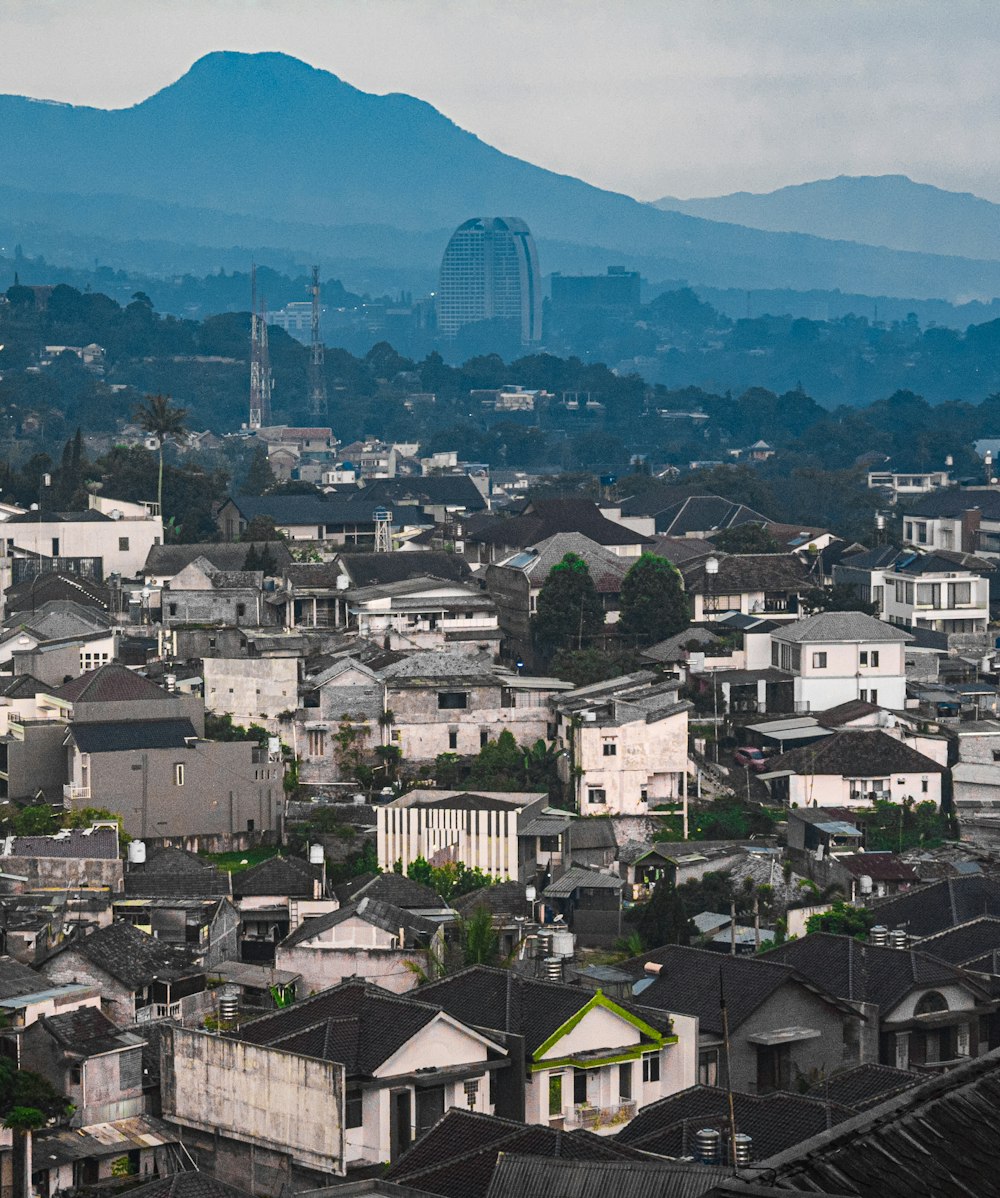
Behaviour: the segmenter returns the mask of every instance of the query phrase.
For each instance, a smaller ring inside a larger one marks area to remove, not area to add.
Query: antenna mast
[[[251,350],[249,428],[255,430],[271,422],[271,389],[272,385],[267,336],[266,301],[261,299],[258,307],[256,275],[256,265],[252,264],[251,276]]]
[[[320,294],[319,265],[313,265],[312,270],[311,297],[312,301],[308,408],[311,416],[322,416],[327,414],[327,395],[324,368],[325,348],[320,339]]]

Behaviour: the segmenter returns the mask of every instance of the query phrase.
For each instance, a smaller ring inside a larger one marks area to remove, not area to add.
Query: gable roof
[[[914,866],[904,861],[896,854],[891,852],[873,851],[838,855],[837,864],[848,871],[853,877],[860,878],[866,876],[871,877],[874,881],[919,883],[919,875]]]
[[[92,964],[131,989],[137,989],[157,978],[186,977],[200,973],[189,965],[187,951],[180,946],[167,944],[127,923],[114,923],[68,944],[68,948],[86,957]]]
[[[716,594],[738,594],[763,591],[784,591],[801,592],[814,585],[807,570],[797,555],[790,553],[756,554],[718,554],[714,555],[718,565],[717,573],[709,576],[705,564],[708,559],[701,558],[683,563],[679,567],[687,591],[694,594],[703,594],[710,591]]]
[[[51,600],[71,600],[85,608],[95,608],[106,612],[110,607],[110,590],[105,584],[94,579],[52,571],[48,571],[14,585],[5,592],[4,610],[8,617],[15,612],[34,610]]]
[[[977,991],[976,983],[950,964],[927,953],[913,949],[896,949],[859,942],[852,937],[821,933],[812,934],[771,949],[762,955],[769,961],[780,961],[844,1000],[875,1004],[884,1016],[914,990],[941,985],[961,985]]]
[[[264,860],[244,871],[237,873],[233,879],[233,893],[235,897],[264,896],[268,895],[312,898],[316,883],[321,877],[322,870],[297,857],[286,857],[280,854]]]
[[[850,1107],[818,1097],[780,1092],[762,1095],[734,1092],[733,1101],[736,1124],[740,1132],[752,1137],[755,1159],[782,1151],[854,1116],[857,1112]],[[696,1085],[646,1106],[618,1134],[615,1139],[646,1151],[672,1157],[694,1155],[696,1130],[705,1127],[729,1127],[729,1092],[721,1087]]]
[[[846,729],[831,734],[810,745],[793,749],[773,759],[769,764],[769,772],[789,771],[804,776],[826,775],[859,778],[879,778],[901,773],[942,774],[946,768],[881,729]]]
[[[876,921],[890,927],[905,926],[911,936],[928,936],[941,930],[963,924],[981,915],[1000,916],[1000,875],[980,873],[966,876],[953,877],[879,901],[874,906]]]
[[[449,910],[448,906],[434,890],[404,875],[389,871],[370,878],[361,877],[354,879],[335,888],[335,894],[342,903],[353,902],[366,898],[390,904],[405,910]]]
[[[557,898],[569,898],[577,889],[595,889],[620,891],[625,883],[620,877],[580,866],[571,865],[567,870],[545,888],[543,893],[546,897]]]
[[[814,712],[814,717],[819,725],[826,728],[837,728],[874,714],[881,710],[878,706],[859,699],[846,701],[823,711]]]
[[[255,548],[259,555],[266,549],[275,565],[275,573],[280,575],[282,568],[292,562],[291,552],[284,540],[276,539],[271,541],[152,545],[141,573],[154,576],[174,576],[199,558],[204,558],[216,569],[224,572],[243,571],[248,553]]]
[[[166,719],[162,720],[138,720],[88,723],[71,725],[68,733],[81,753],[118,752],[151,749],[185,749],[191,741],[198,739],[190,719]]]
[[[731,956],[705,950],[676,945],[668,945],[620,963],[616,967],[627,973],[641,983],[634,991],[634,1002],[647,1008],[699,1017],[701,1030],[721,1035],[720,987],[725,994],[730,1030],[738,1028],[779,988],[789,983],[801,981],[789,965],[754,957]],[[646,970],[647,963],[660,965],[660,972],[653,974]]]
[[[964,966],[985,956],[1000,948],[1000,917],[993,915],[983,915],[964,923],[929,936],[919,942],[918,948],[957,966]]]
[[[880,1064],[869,1062],[836,1073],[815,1083],[807,1092],[820,1098],[860,1110],[879,1104],[894,1095],[919,1085],[924,1079],[922,1075]]]
[[[487,966],[473,966],[420,989],[421,1000],[438,1006],[463,1023],[501,1033],[515,1033],[524,1036],[526,1053],[530,1056],[537,1052],[575,1016],[592,1004],[598,996],[588,990],[561,983],[541,981]],[[651,1011],[638,1011],[634,1004],[614,1003],[616,1007],[666,1035],[670,1025]]]
[[[772,634],[772,638],[793,643],[834,642],[907,642],[913,639],[910,634],[898,627],[861,612],[821,612],[783,626]]]
[[[56,697],[73,703],[139,701],[162,701],[170,698],[167,692],[154,683],[122,665],[112,662],[80,675],[79,677],[51,692]]]
[[[583,1130],[567,1132],[544,1126],[524,1124],[452,1108],[386,1174],[387,1178],[445,1198],[486,1198],[500,1153],[594,1162],[614,1160],[642,1161],[642,1154],[624,1144],[618,1144]]]
[[[14,998],[37,993],[49,989],[51,984],[47,977],[28,966],[7,955],[2,955],[0,959],[0,1000]]]
[[[209,1174],[196,1170],[189,1170],[168,1175],[128,1191],[137,1198],[251,1198],[249,1192],[224,1182]]]
[[[52,835],[14,836],[10,842],[10,856],[91,860],[95,859],[114,860],[119,857],[119,844],[117,825],[105,823],[87,828],[64,829]]]
[[[280,943],[286,949],[305,944],[324,932],[352,918],[358,918],[389,933],[411,932],[423,943],[437,932],[440,926],[437,922],[416,913],[373,898],[362,898],[358,901],[344,904],[334,911],[304,920]],[[408,937],[405,947],[413,946]]]
[[[121,1030],[107,1018],[98,1007],[80,1007],[75,1010],[51,1016],[42,1016],[42,1024],[63,1048],[78,1056],[94,1056],[131,1047],[130,1042],[121,1037]]]
[[[417,576],[428,576],[448,581],[466,581],[471,575],[471,569],[460,554],[429,550],[386,554],[362,553],[339,554],[336,563],[349,578],[353,587],[360,588],[407,580]]]
[[[789,1150],[756,1163],[760,1170],[770,1171],[776,1194],[792,1188],[823,1194],[850,1194],[865,1198],[945,1198],[999,1198],[1000,1172],[996,1166],[996,1143],[1000,1133],[1000,1052],[995,1050],[894,1097]]]
[[[585,498],[564,497],[536,500],[528,504],[519,516],[499,516],[491,521],[478,522],[474,529],[466,532],[466,539],[475,542],[517,548],[529,547],[559,533],[578,533],[595,543],[603,546],[648,544],[650,539],[623,525],[610,520],[603,515],[597,503]]]
[[[408,505],[446,507],[472,512],[486,511],[488,505],[482,493],[468,474],[454,474],[424,475],[369,480],[362,489],[365,497],[391,507]]]
[[[344,1064],[348,1077],[369,1077],[415,1035],[439,1017],[440,1009],[408,995],[398,995],[360,979],[351,979],[276,1013],[258,1019],[231,1034],[230,1038]]]

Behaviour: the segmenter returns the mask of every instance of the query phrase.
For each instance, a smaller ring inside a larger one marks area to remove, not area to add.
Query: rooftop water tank
[[[324,849],[322,844],[312,844],[309,848],[309,862],[313,865],[323,865],[325,856]]]
[[[128,844],[128,860],[130,865],[134,865],[143,864],[146,860],[146,846],[144,841],[135,839]]]
[[[719,1165],[721,1160],[721,1134],[717,1128],[703,1128],[696,1133],[695,1140],[695,1153],[697,1160],[706,1165]]]

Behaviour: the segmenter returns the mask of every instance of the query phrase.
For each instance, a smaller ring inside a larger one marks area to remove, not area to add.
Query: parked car
[[[737,748],[733,754],[735,763],[740,766],[748,768],[754,772],[762,772],[767,768],[768,758],[761,749],[749,746]]]

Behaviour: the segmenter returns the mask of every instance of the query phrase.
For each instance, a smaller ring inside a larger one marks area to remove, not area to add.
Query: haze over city
[[[462,3],[457,0],[294,0],[282,4],[236,0],[102,0],[74,5],[51,0],[6,0],[0,7],[0,91],[108,108],[134,104],[182,74],[196,58],[212,50],[281,50],[332,72],[365,91],[410,93],[432,103],[455,122],[508,153],[641,199],[759,190],[844,174],[905,174],[919,181],[1000,200],[996,127],[1000,112],[1000,12],[987,0],[893,3],[751,0],[700,2],[625,0],[609,3]]]

